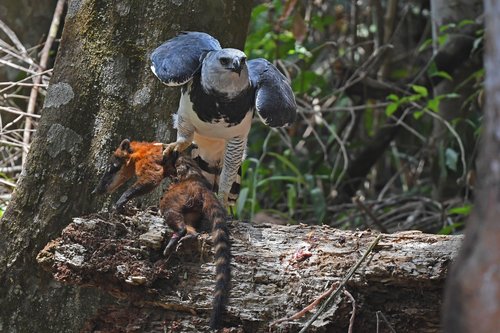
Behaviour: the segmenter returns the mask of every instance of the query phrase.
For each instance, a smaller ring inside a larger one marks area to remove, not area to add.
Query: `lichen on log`
[[[52,241],[39,253],[37,260],[58,281],[86,287],[98,287],[123,300],[123,307],[104,308],[86,323],[84,331],[143,332],[209,332],[208,322],[214,285],[214,266],[210,235],[202,233],[198,240],[184,242],[169,258],[163,257],[161,249],[170,232],[154,210],[147,210],[130,217],[104,213],[76,218],[63,231],[60,237]],[[345,231],[323,226],[294,225],[290,226],[259,225],[238,221],[230,221],[232,243],[232,286],[225,324],[233,331],[258,332],[298,332],[307,318],[270,325],[273,321],[292,315],[306,306],[333,284],[339,283],[376,236],[374,231]],[[461,237],[432,235],[419,232],[403,232],[384,235],[378,245],[345,287],[353,296],[356,301],[355,331],[375,331],[378,323],[381,332],[388,331],[388,324],[398,332],[439,332],[441,296],[447,269],[461,242]],[[339,297],[332,308],[320,316],[311,328],[310,332],[328,332],[348,329],[352,305],[346,297]],[[376,322],[383,315],[388,322]]]

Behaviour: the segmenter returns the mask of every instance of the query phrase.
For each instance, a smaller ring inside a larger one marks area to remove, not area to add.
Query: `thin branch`
[[[329,296],[335,289],[338,285],[339,284],[333,283],[331,287],[312,302],[301,310],[293,315],[292,316],[279,319],[271,323],[270,326],[273,326],[277,324],[285,321],[289,321],[298,319],[302,317],[308,312],[309,312],[315,307],[325,298]]]
[[[381,311],[377,311],[376,313],[377,321],[377,328],[376,332],[378,333],[379,331],[379,324],[380,320],[379,316],[381,317],[383,321],[387,324],[388,328],[390,329],[392,333],[396,333],[396,332],[392,326],[389,322],[386,317]]]
[[[16,69],[30,74],[37,74],[37,72],[25,67],[12,63],[12,62],[1,59],[0,60],[0,64],[4,64],[5,65]]]
[[[1,89],[0,92],[1,93],[10,89],[17,86],[21,85],[22,82],[27,81],[32,79],[36,76],[41,76],[52,72],[53,70],[54,69],[49,69],[38,73],[36,73],[18,81],[12,82],[1,82],[0,85],[8,84],[10,85],[6,87]]]
[[[465,157],[465,149],[463,145],[462,141],[459,135],[453,127],[448,121],[438,114],[434,112],[430,111],[423,107],[423,111],[427,114],[436,119],[444,123],[445,125],[452,134],[456,139],[460,150],[461,162],[463,167],[462,174],[460,179],[465,180],[467,172],[467,167]],[[415,106],[420,107],[418,104],[414,103]]]
[[[16,184],[6,180],[2,178],[0,178],[0,184],[2,184],[12,187],[14,187],[15,189],[16,185]]]
[[[20,41],[15,33],[1,20],[0,21],[0,29],[4,31],[4,32],[14,44],[23,56],[24,56],[29,59],[26,48],[23,45]],[[30,64],[34,63],[33,62],[32,60]]]
[[[37,118],[37,119],[41,117],[40,115],[34,114],[29,114],[18,109],[13,107],[6,107],[0,106],[0,110],[10,113],[15,114],[22,115],[28,117]]]
[[[363,203],[357,195],[353,200],[356,205],[369,216],[369,217],[379,229],[381,232],[388,233],[388,232],[384,225],[380,222],[372,211],[365,205]]]
[[[343,293],[349,298],[352,304],[352,312],[349,323],[348,332],[348,333],[352,333],[353,331],[354,322],[356,314],[356,303],[354,298],[350,292],[345,289],[344,289]]]
[[[58,0],[53,16],[53,17],[46,41],[41,53],[40,68],[37,72],[41,72],[46,69],[49,57],[49,53],[54,41],[57,36],[58,28],[59,30],[60,21],[64,8],[65,0]],[[41,76],[35,76],[33,80],[34,85],[31,91],[27,111],[28,114],[34,114],[35,110],[38,93],[38,86],[41,82]],[[25,131],[23,137],[24,148],[22,158],[22,164],[24,165],[26,161],[31,136],[32,120],[29,116],[25,121]]]
[[[379,234],[370,245],[363,255],[358,261],[350,270],[336,289],[331,296],[327,299],[313,316],[304,326],[299,333],[303,333],[307,331],[314,321],[328,308],[330,304],[336,297],[340,292],[345,285],[351,278],[364,261],[373,250],[382,238],[382,234]]]

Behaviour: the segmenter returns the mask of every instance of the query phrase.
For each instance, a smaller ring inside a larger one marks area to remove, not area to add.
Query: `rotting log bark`
[[[169,258],[162,257],[160,248],[169,232],[164,225],[163,220],[151,210],[131,217],[101,214],[78,218],[65,228],[60,237],[52,241],[39,253],[37,260],[57,281],[87,287],[97,287],[122,300],[121,304],[99,310],[81,331],[87,332],[209,332],[208,323],[214,281],[211,243],[208,235],[202,234],[198,241],[186,242]],[[297,312],[321,294],[333,283],[338,283],[359,258],[376,236],[372,231],[343,231],[324,226],[292,226],[258,225],[235,221],[230,223],[232,238],[232,286],[226,326],[236,327],[230,331],[259,332],[297,332],[307,317],[301,321],[285,322],[270,328],[269,323]],[[376,331],[379,310],[386,317],[389,324],[398,332],[438,332],[442,291],[447,269],[462,240],[461,236],[442,236],[411,232],[385,235],[346,287],[356,301],[355,332]],[[340,298],[335,305],[314,323],[311,332],[347,332],[352,304],[346,299]],[[381,332],[389,332],[388,323],[379,322]]]

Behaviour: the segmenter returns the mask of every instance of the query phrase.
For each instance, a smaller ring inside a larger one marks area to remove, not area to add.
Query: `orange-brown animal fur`
[[[137,175],[137,181],[121,196],[116,205],[118,210],[124,210],[125,203],[133,197],[147,193],[160,184],[161,180],[165,177],[170,177],[173,181],[160,201],[160,211],[169,227],[173,229],[174,233],[165,248],[164,254],[170,253],[175,247],[179,240],[197,235],[197,228],[205,221],[210,221],[212,225],[212,235],[215,255],[216,279],[212,316],[210,324],[212,328],[219,328],[222,323],[222,319],[228,299],[228,293],[230,286],[230,246],[229,233],[226,223],[227,215],[225,209],[211,190],[211,185],[205,178],[197,163],[190,157],[173,152],[166,156],[162,154],[162,145],[158,143],[138,142],[123,140],[110,159],[110,166],[96,189],[97,193],[112,192],[133,176]]]
[[[109,193],[113,192],[131,178],[135,175],[137,179],[135,183],[124,192],[116,204],[116,210],[120,213],[126,213],[125,206],[128,201],[135,197],[140,196],[149,192],[156,188],[167,175],[168,170],[163,165],[162,144],[153,142],[137,142],[126,139],[121,142],[119,146],[112,155],[110,159],[108,168],[94,192],[98,194]]]

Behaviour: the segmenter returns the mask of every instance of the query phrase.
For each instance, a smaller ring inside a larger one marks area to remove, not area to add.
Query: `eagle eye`
[[[219,60],[221,64],[221,65],[226,66],[230,64],[230,59],[226,57],[223,57],[219,59]]]

